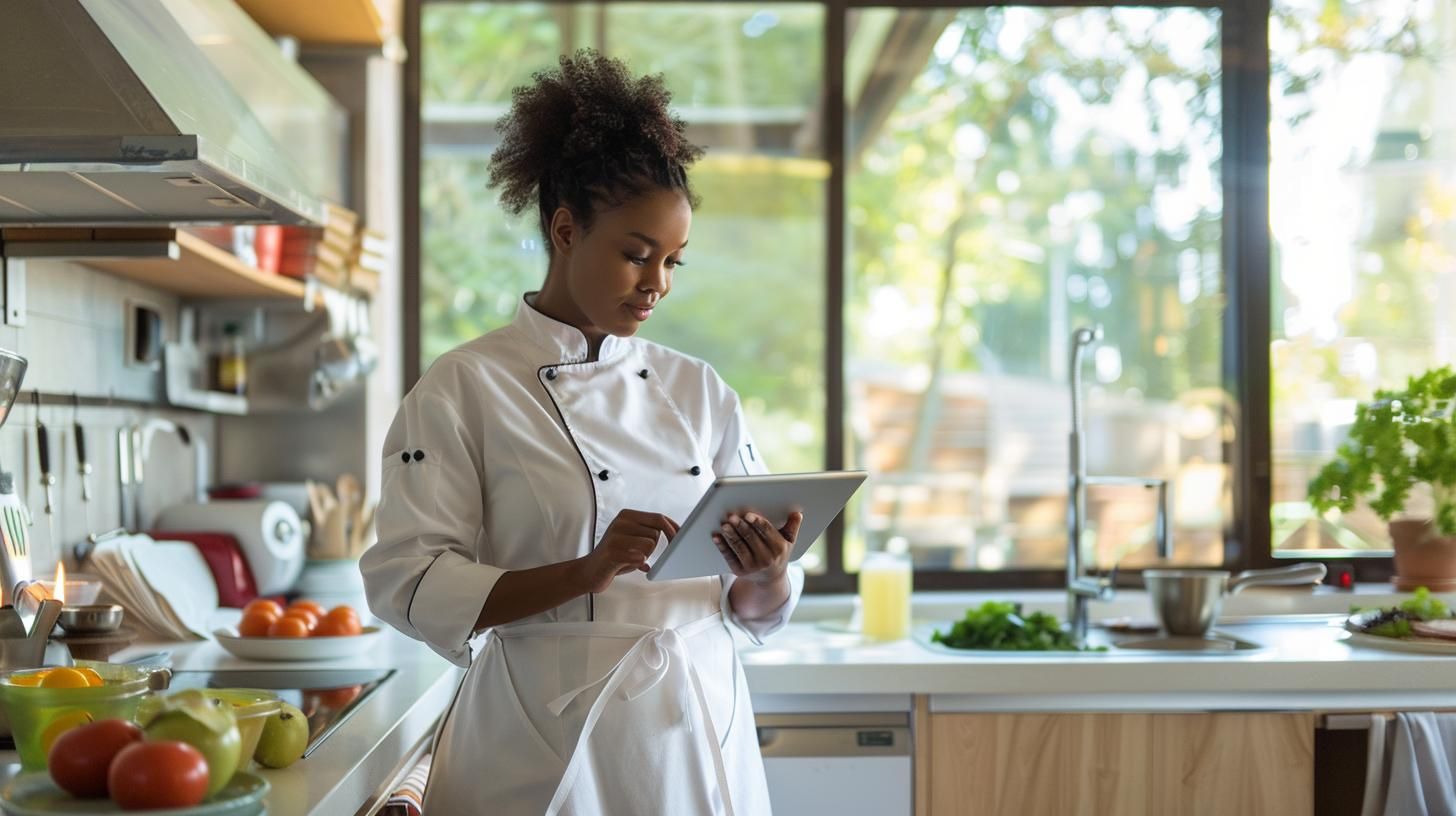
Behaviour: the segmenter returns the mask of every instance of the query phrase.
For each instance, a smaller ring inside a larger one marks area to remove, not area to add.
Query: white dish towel
[[[1379,735],[1372,728],[1370,760],[1364,814],[1372,813],[1372,791],[1369,785],[1370,778],[1380,779],[1379,768],[1389,767],[1383,810],[1384,816],[1456,816],[1456,713],[1400,712],[1389,725],[1388,734]],[[1383,743],[1386,754],[1383,758],[1375,748]]]

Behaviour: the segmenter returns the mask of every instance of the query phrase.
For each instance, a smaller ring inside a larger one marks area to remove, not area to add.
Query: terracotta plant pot
[[[1393,541],[1396,582],[1417,582],[1445,583],[1456,579],[1456,537],[1437,536],[1433,524],[1428,520],[1397,520],[1389,522],[1389,530]]]

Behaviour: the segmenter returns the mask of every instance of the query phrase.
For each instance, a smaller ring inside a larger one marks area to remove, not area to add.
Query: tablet
[[[821,535],[865,480],[868,474],[861,471],[833,471],[825,472],[718,477],[682,523],[678,532],[657,557],[647,576],[652,581],[732,574],[712,538],[728,513],[752,510],[765,518],[777,528],[782,528],[791,512],[800,511],[805,515],[789,560],[797,561]]]

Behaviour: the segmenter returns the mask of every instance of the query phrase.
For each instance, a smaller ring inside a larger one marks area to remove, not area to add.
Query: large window
[[[1089,350],[1084,378],[1089,473],[1159,478],[1170,481],[1177,558],[1189,563],[1221,563],[1227,503],[1222,372],[1220,15],[1216,10],[1000,7],[957,11],[874,9],[851,12],[847,71],[850,256],[846,310],[849,460],[876,474],[857,509],[844,560],[854,570],[862,548],[906,548],[920,568],[971,570],[1054,568],[1066,559],[1070,338],[1077,327],[1101,325],[1104,340]],[[1153,559],[1156,493],[1137,488],[1095,486],[1088,493],[1088,545],[1102,565],[1139,566]]]
[[[1456,353],[1456,204],[1456,0],[1276,0],[941,7],[849,0],[791,3],[476,3],[424,0],[421,8],[420,363],[511,318],[520,293],[540,283],[545,263],[533,220],[508,221],[485,188],[485,169],[511,89],[563,53],[588,44],[666,77],[694,139],[709,149],[693,177],[705,201],[695,220],[692,261],[647,336],[708,360],[738,389],[774,469],[867,468],[872,480],[808,560],[816,588],[847,588],[867,550],[909,551],[926,586],[1058,580],[1066,551],[1071,334],[1081,326],[1102,328],[1082,367],[1089,474],[1165,480],[1177,563],[1249,567],[1281,554],[1384,553],[1389,541],[1369,511],[1316,519],[1305,500],[1305,483],[1341,440],[1357,400]],[[1088,491],[1086,552],[1102,569],[1152,564],[1155,493],[1138,487],[1098,486]],[[771,292],[748,310],[724,310],[745,292]]]
[[[1380,388],[1396,387],[1429,366],[1456,361],[1456,106],[1456,2],[1445,0],[1349,0],[1337,4],[1313,0],[1277,0],[1270,20],[1270,224],[1274,243],[1270,364],[1273,414],[1273,547],[1292,552],[1389,550],[1386,526],[1367,509],[1316,519],[1306,500],[1306,483],[1340,443],[1355,414],[1355,404]]]

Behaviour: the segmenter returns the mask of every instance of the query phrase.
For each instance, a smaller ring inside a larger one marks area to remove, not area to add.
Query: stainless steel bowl
[[[59,624],[66,633],[71,635],[107,633],[117,630],[120,626],[124,616],[124,607],[112,604],[82,605],[63,607],[59,617]]]

